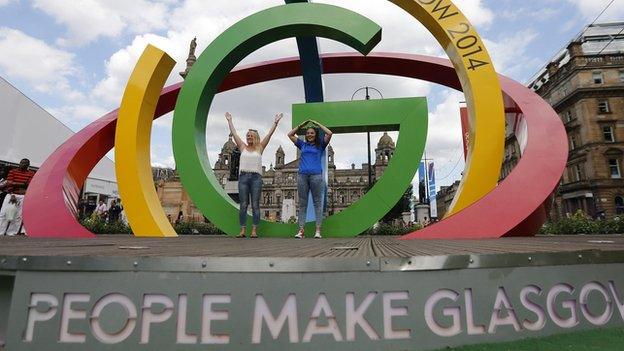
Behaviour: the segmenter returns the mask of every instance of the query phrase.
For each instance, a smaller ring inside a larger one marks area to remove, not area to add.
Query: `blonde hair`
[[[260,136],[257,130],[253,129],[249,129],[248,132],[249,133],[253,134],[252,135],[253,144],[251,145],[247,145],[247,147],[255,151],[262,151],[261,149],[261,145]]]

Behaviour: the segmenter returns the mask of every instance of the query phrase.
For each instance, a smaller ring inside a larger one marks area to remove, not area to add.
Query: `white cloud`
[[[105,76],[98,81],[80,104],[59,108],[54,111],[79,125],[96,118],[119,105],[127,80],[145,46],[150,43],[164,50],[176,60],[177,64],[168,80],[167,85],[181,80],[177,72],[184,70],[189,41],[196,35],[198,44],[196,53],[200,54],[214,38],[237,21],[248,15],[271,6],[284,4],[281,0],[228,1],[224,0],[209,1],[187,0],[169,11],[162,22],[155,21],[163,16],[158,9],[169,6],[164,2],[130,1],[115,9],[114,2],[89,0],[75,9],[66,10],[77,3],[67,1],[34,0],[37,7],[54,17],[57,22],[67,27],[67,35],[60,41],[65,44],[84,44],[102,37],[117,37],[126,32],[137,33],[130,43],[113,53],[105,63]],[[208,154],[212,164],[229,134],[222,114],[228,110],[234,114],[237,128],[242,132],[248,128],[257,128],[266,131],[275,113],[283,111],[286,115],[265,153],[264,162],[267,166],[274,161],[274,153],[278,146],[284,146],[287,161],[294,159],[295,149],[285,135],[290,128],[290,104],[304,101],[301,77],[251,86],[218,95],[211,108],[208,125],[207,140]],[[318,0],[352,9],[379,23],[383,28],[383,40],[375,50],[438,55],[444,55],[441,47],[423,25],[397,7],[386,1]],[[371,75],[334,75],[325,77],[326,99],[332,101],[349,99],[355,90],[365,85],[373,86],[381,90],[385,97],[427,96],[432,94],[432,84],[410,79]],[[463,99],[463,94],[445,93],[442,97],[443,102],[434,107],[430,116],[429,157],[434,157],[439,166],[454,160],[461,141],[458,113],[458,101]],[[336,163],[342,167],[349,167],[352,162],[358,166],[366,160],[365,134],[336,136],[332,143],[336,153]],[[152,160],[154,164],[173,166],[170,141],[171,121],[169,117],[156,122],[152,131]],[[244,63],[297,55],[296,43],[293,38],[269,45],[246,58]],[[489,26],[493,20],[493,14],[481,0],[455,2],[476,26]],[[333,41],[321,40],[322,52],[352,50]],[[153,6],[157,10],[131,17],[122,13],[128,9],[127,5],[142,8]],[[373,150],[381,134],[374,133],[371,139]],[[84,13],[88,7],[89,3],[96,13]],[[157,34],[148,32],[165,29]],[[144,25],[141,21],[143,17],[148,17]],[[510,62],[505,56],[503,64]]]
[[[248,15],[273,5],[281,5],[282,1],[252,1],[227,3],[221,0],[208,3],[197,0],[189,0],[171,12],[169,29],[164,36],[145,34],[136,36],[131,44],[113,54],[106,64],[106,77],[97,84],[93,95],[110,104],[119,102],[129,75],[145,46],[150,42],[167,52],[179,62],[169,78],[168,84],[179,81],[178,71],[184,70],[189,41],[196,35],[198,39],[197,54],[201,53],[208,44],[222,32],[237,21]],[[285,150],[287,161],[294,160],[296,151],[285,135],[290,128],[290,104],[304,101],[301,77],[274,82],[263,83],[218,95],[212,105],[207,127],[207,144],[209,160],[214,163],[223,143],[227,140],[228,131],[223,116],[224,111],[231,111],[235,117],[236,128],[241,132],[249,128],[267,129],[275,113],[283,111],[286,115],[265,153],[264,164],[268,166],[273,163],[275,151],[281,144]],[[374,2],[350,1],[321,1],[351,9],[379,23],[383,28],[383,40],[375,50],[440,55],[444,54],[441,48],[430,33],[412,17],[388,2],[379,0]],[[381,90],[385,97],[422,96],[430,95],[432,84],[411,79],[372,75],[333,75],[325,77],[326,100],[349,100],[355,90],[365,85],[373,86]],[[435,108],[431,118],[430,148],[436,151],[431,154],[443,163],[453,158],[461,141],[461,133],[458,128],[458,101],[462,99],[462,94],[444,96],[445,102]],[[336,136],[332,142],[336,153],[336,162],[339,167],[350,167],[351,162],[359,166],[366,161],[366,134]],[[163,134],[171,133],[171,118],[156,122],[152,135],[157,144],[152,146],[152,161],[157,164],[172,166],[170,138],[158,138],[159,129]],[[269,45],[246,58],[243,63],[255,62],[287,56],[297,56],[296,40],[290,39]],[[487,26],[492,22],[493,16],[480,0],[463,2],[460,7],[475,25]],[[322,52],[353,51],[345,46],[329,40],[321,40]],[[375,132],[371,139],[373,150],[381,134]],[[396,133],[391,134],[396,140]]]
[[[608,5],[611,0],[566,0],[575,5],[580,13],[585,19],[590,21],[600,14],[601,11]],[[600,18],[597,22],[621,21],[624,16],[624,0],[615,0],[614,2],[604,14]]]
[[[518,76],[536,71],[543,62],[527,53],[528,46],[538,37],[538,33],[532,29],[526,29],[517,32],[510,36],[506,36],[499,41],[484,40],[498,73],[500,73],[523,80],[529,77]]]
[[[16,0],[0,0],[0,7],[8,5],[8,4],[16,2]]]
[[[108,37],[113,38],[125,33],[141,33],[165,28],[168,14],[168,5],[161,1],[134,0],[130,1],[124,0],[84,0],[80,1],[66,0],[33,0],[33,7],[40,10],[53,17],[55,21],[67,27],[67,36],[57,41],[62,45],[81,45],[89,43],[101,37]]]
[[[0,68],[10,79],[23,80],[29,84],[37,91],[57,94],[66,100],[74,101],[82,97],[81,93],[71,89],[68,78],[77,76],[79,72],[75,60],[75,55],[66,51],[55,48],[36,38],[30,36],[18,30],[4,27],[0,27]]]
[[[97,83],[93,91],[93,95],[102,101],[112,106],[120,103],[127,81],[139,58],[148,44],[151,44],[175,57],[172,53],[180,50],[176,48],[174,42],[167,38],[152,34],[146,34],[135,37],[132,43],[128,46],[114,53],[105,63],[105,69],[106,77]],[[173,81],[178,81],[182,78],[176,78],[177,70],[171,75]],[[176,68],[183,67],[179,59]],[[178,47],[183,46],[179,43]]]
[[[547,4],[539,3],[540,8],[538,12],[536,9],[531,7],[512,7],[502,10],[499,14],[503,19],[513,21],[519,21],[526,22],[527,17],[533,20],[541,22],[551,21],[555,19],[562,11],[562,7],[545,7]]]
[[[136,36],[131,44],[113,54],[106,62],[106,77],[96,85],[95,95],[111,103],[119,100],[132,69],[146,45],[151,43],[163,49],[178,62],[167,84],[181,81],[177,73],[185,69],[185,61],[188,51],[188,44],[193,37],[197,36],[198,40],[197,54],[201,53],[220,33],[239,20],[251,14],[271,6],[284,4],[279,0],[234,2],[219,0],[208,2],[197,0],[188,0],[172,11],[169,18],[169,29],[165,37],[152,34],[144,34]],[[441,48],[424,27],[399,8],[385,1],[366,2],[349,0],[339,1],[317,1],[343,6],[362,14],[381,24],[384,32],[382,41],[374,51],[393,51],[437,55],[441,55]],[[289,39],[274,43],[255,52],[243,61],[242,64],[289,56],[297,56],[296,40]],[[492,19],[491,11],[484,7],[481,0],[463,1],[460,7],[475,24],[488,25]],[[352,49],[333,41],[320,39],[322,52],[352,51]]]
[[[69,104],[57,108],[53,106],[45,109],[58,119],[66,123],[68,127],[74,130],[79,130],[85,126],[90,122],[106,114],[109,110],[97,104],[93,103],[89,100],[85,100],[83,103]]]
[[[483,4],[484,0],[463,0],[459,1],[453,1],[463,13],[469,20],[472,24],[478,27],[481,26],[488,26],[492,23],[494,19],[494,15],[492,11]]]

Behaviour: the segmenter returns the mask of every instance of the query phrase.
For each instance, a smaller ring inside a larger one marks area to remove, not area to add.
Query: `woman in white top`
[[[281,113],[276,115],[272,127],[266,136],[261,141],[257,130],[249,129],[246,134],[246,143],[239,137],[234,127],[231,114],[227,111],[225,115],[231,133],[237,146],[241,151],[239,170],[239,177],[238,184],[240,204],[239,213],[239,221],[241,228],[238,238],[244,238],[246,234],[247,214],[247,210],[251,197],[252,213],[252,228],[250,238],[257,238],[257,228],[260,218],[260,210],[259,205],[262,186],[262,154],[269,142],[279,122],[284,115]]]

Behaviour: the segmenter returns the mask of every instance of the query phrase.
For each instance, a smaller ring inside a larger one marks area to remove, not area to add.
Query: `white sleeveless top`
[[[255,173],[262,174],[262,156],[259,151],[249,151],[245,147],[241,153],[239,167],[239,172],[250,172]]]

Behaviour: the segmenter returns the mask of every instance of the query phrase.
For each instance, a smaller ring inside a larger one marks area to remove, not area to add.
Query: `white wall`
[[[23,158],[29,158],[32,167],[40,167],[50,154],[65,141],[75,133],[1,77],[0,78],[0,160],[17,164]],[[98,163],[88,178],[104,180],[110,182],[116,182],[114,163],[106,157]]]

